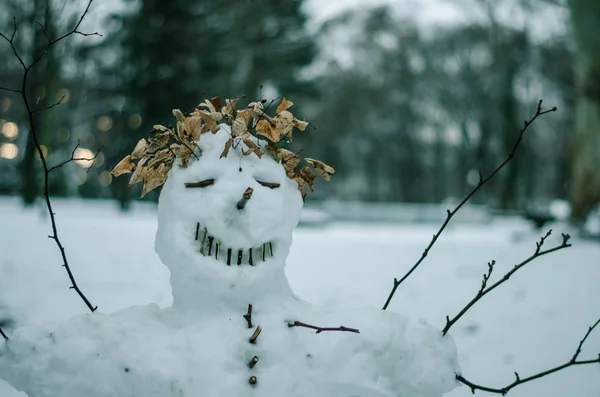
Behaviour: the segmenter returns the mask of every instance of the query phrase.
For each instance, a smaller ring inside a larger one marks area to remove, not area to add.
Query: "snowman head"
[[[206,302],[210,302],[213,309],[218,309],[221,304],[245,305],[258,299],[280,298],[291,295],[283,270],[291,242],[292,231],[298,222],[306,187],[312,189],[316,173],[327,180],[334,170],[320,161],[308,158],[304,159],[312,168],[300,165],[301,157],[282,147],[292,139],[293,129],[303,131],[309,123],[296,119],[289,110],[293,103],[284,99],[277,107],[275,116],[267,116],[264,101],[250,103],[246,109],[237,109],[237,99],[227,100],[223,107],[218,97],[202,102],[188,117],[178,110],[173,111],[177,119],[177,128],[157,125],[148,141],[141,139],[131,154],[122,160],[113,171],[114,176],[132,172],[130,184],[144,181],[142,195],[166,182],[159,198],[159,223],[156,238],[156,252],[171,271],[174,306],[207,309]]]
[[[229,127],[224,126],[215,134],[204,134],[199,142],[198,159],[192,158],[187,168],[173,167],[160,195],[158,211],[159,219],[156,241],[156,250],[164,264],[171,270],[171,281],[175,304],[180,306],[190,301],[197,302],[197,295],[210,290],[212,295],[230,294],[234,300],[242,299],[242,303],[254,298],[246,295],[266,290],[284,282],[283,269],[292,239],[292,232],[298,222],[303,201],[296,182],[287,177],[283,166],[270,156],[242,155],[247,148],[242,142],[230,149],[227,156],[221,157],[224,145],[230,137]]]

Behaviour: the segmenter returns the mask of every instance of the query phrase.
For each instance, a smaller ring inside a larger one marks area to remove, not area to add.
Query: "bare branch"
[[[66,96],[67,95],[64,95],[60,98],[61,99],[53,104],[35,109],[32,112],[32,114],[35,114],[36,112],[45,110],[50,109],[59,105],[62,103]]]
[[[14,43],[14,38],[16,34],[17,30],[16,18],[14,16],[13,18],[13,31],[11,35],[10,39],[5,35],[2,33],[0,33],[0,37],[1,37],[7,41],[11,47],[13,53],[21,65],[25,70],[25,76],[27,73],[28,68],[25,64],[23,60],[19,54]],[[25,92],[24,85],[23,83],[23,89],[22,87],[21,91]]]
[[[14,39],[17,31],[17,26],[16,19],[12,18],[14,27],[10,39],[4,34],[0,32],[0,37],[7,41],[11,47],[13,53],[20,63],[23,69],[23,75],[20,89],[16,90],[5,88],[3,90],[20,94],[28,116],[30,133],[41,161],[44,172],[44,189],[43,193],[50,218],[53,233],[48,237],[54,240],[61,254],[64,267],[71,283],[70,289],[74,289],[79,296],[84,302],[90,311],[94,312],[98,306],[93,306],[77,285],[73,274],[68,262],[64,247],[59,238],[57,224],[49,193],[49,178],[50,172],[71,161],[80,160],[95,160],[99,152],[91,159],[79,159],[74,157],[74,150],[70,159],[54,167],[49,167],[41,146],[34,121],[34,113],[40,110],[51,108],[61,103],[64,97],[57,103],[44,108],[34,110],[26,93],[27,82],[29,73],[32,69],[48,52],[53,45],[72,35],[78,34],[86,36],[89,35],[100,35],[96,33],[86,34],[82,33],[78,30],[83,20],[88,13],[93,0],[88,0],[87,6],[75,26],[72,30],[55,39],[49,39],[44,27],[42,26],[44,33],[49,40],[44,50],[33,60],[31,64],[26,65],[20,55],[15,45]]]
[[[9,339],[8,337],[0,327],[0,334],[4,339],[4,340],[8,341]]]
[[[482,285],[475,297],[452,319],[446,316],[446,325],[442,331],[442,335],[446,335],[449,330],[470,308],[487,294],[505,282],[518,270],[530,262],[539,257],[572,246],[568,242],[571,237],[567,234],[562,234],[563,240],[561,244],[552,248],[542,251],[541,249],[545,241],[551,234],[552,230],[549,230],[546,235],[542,236],[539,242],[536,242],[536,250],[532,255],[520,263],[516,265],[499,280],[491,286],[487,287],[487,283],[492,272],[495,261],[488,263],[488,273],[483,276]]]
[[[77,23],[74,28],[70,31],[62,35],[55,39],[50,40],[46,47],[42,52],[26,69],[30,69],[42,59],[50,49],[52,47],[59,42],[72,35],[93,36],[103,36],[97,32],[91,33],[83,33],[78,30],[83,20],[89,11],[90,7],[94,0],[89,0],[87,5],[85,9]]]
[[[12,89],[5,87],[0,87],[0,90],[9,92],[14,93],[21,93],[21,90]]]
[[[75,157],[76,152],[79,147],[79,140],[76,145],[71,154],[70,158],[50,168],[49,168],[47,172],[49,173],[71,162],[76,161],[91,161],[95,163],[95,161],[100,153],[103,147],[103,146],[99,148],[92,158],[80,157]],[[93,164],[87,169],[91,168],[94,164]]]
[[[349,332],[360,333],[358,329],[346,327],[345,326],[335,327],[320,327],[311,325],[298,321],[293,321],[295,322],[288,323],[288,327],[292,328],[293,327],[303,327],[313,329],[315,329],[317,334],[322,332],[325,331],[345,331]]]
[[[594,325],[590,327],[584,337],[580,342],[574,355],[570,361],[558,366],[525,378],[520,378],[519,374],[515,371],[515,381],[508,385],[502,388],[494,388],[478,385],[467,380],[462,375],[456,374],[456,379],[470,388],[473,395],[477,389],[478,390],[505,395],[513,388],[521,384],[529,382],[533,380],[538,379],[574,365],[579,365],[592,364],[596,363],[600,364],[600,353],[596,359],[583,360],[577,361],[579,355],[582,347],[587,338],[596,326],[600,325],[600,318]]]
[[[37,21],[34,22],[41,28],[44,35],[47,39],[49,43],[52,41],[48,35],[44,25]]]
[[[393,286],[391,291],[382,309],[386,310],[390,303],[399,285],[411,275],[423,261],[427,256],[430,250],[455,214],[487,183],[501,170],[505,167],[508,162],[514,157],[515,153],[522,141],[524,134],[532,123],[539,117],[545,114],[556,111],[556,107],[546,110],[541,110],[542,100],[539,100],[535,114],[529,120],[524,121],[524,126],[520,131],[519,135],[511,151],[506,158],[489,176],[484,179],[480,172],[480,180],[476,187],[452,210],[447,210],[447,216],[440,228],[433,236],[431,241],[422,254],[420,258],[410,270],[400,279],[394,279]]]

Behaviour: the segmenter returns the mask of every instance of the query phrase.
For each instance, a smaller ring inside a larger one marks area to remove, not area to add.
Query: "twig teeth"
[[[270,242],[268,243],[271,257],[273,257],[273,252],[272,243]]]
[[[211,256],[212,252],[212,246],[214,238],[215,237],[209,236],[208,239],[209,248],[208,249],[208,256]]]
[[[205,255],[204,250],[204,246],[207,235],[207,228],[204,228],[203,238],[202,239],[201,243],[200,252],[204,255]]]
[[[243,250],[240,249],[238,252],[238,254],[237,265],[241,265],[243,256]]]
[[[252,266],[253,266],[253,259],[252,252],[252,248],[250,248],[249,251],[249,265]]]
[[[232,250],[230,247],[227,251],[227,265],[230,266],[231,264],[231,260]]]
[[[201,224],[197,223],[195,234],[195,239],[197,242],[199,235],[199,231],[200,225]]]
[[[265,244],[262,244],[261,247],[261,252],[262,260],[264,263],[265,259]]]
[[[256,341],[262,330],[262,328],[261,326],[257,326],[257,327],[253,334],[249,340],[249,342],[253,344],[257,342]]]
[[[215,258],[217,261],[219,258],[220,248],[221,242],[219,239],[216,243]]]
[[[259,357],[258,356],[254,356],[251,360],[249,364],[249,367],[252,368],[258,363],[259,359]]]

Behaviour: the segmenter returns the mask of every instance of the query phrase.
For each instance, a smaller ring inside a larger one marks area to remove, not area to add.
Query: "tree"
[[[600,35],[597,30],[600,25],[600,2],[593,0],[570,0],[570,7],[574,36],[577,46],[575,57],[575,80],[577,97],[575,109],[574,140],[572,156],[572,178],[571,195],[572,217],[574,221],[583,221],[589,212],[600,200]]]
[[[106,145],[106,168],[111,169],[152,126],[171,118],[170,110],[176,107],[188,112],[206,98],[217,96],[228,98],[247,96],[251,100],[259,99],[260,85],[270,88],[268,95],[282,93],[296,99],[312,92],[310,83],[301,78],[299,70],[311,63],[316,51],[312,38],[305,29],[306,18],[301,9],[302,1],[288,1],[262,0],[257,2],[225,1],[174,0],[169,2],[151,0],[134,3],[126,13],[111,16],[111,21],[116,27],[100,47],[83,49],[80,58],[95,59],[95,68],[99,79],[89,92],[105,106],[96,108],[97,115],[109,113],[113,123],[112,131],[98,135],[100,142]],[[122,208],[126,208],[132,196],[126,182],[117,180],[112,185],[113,195],[119,202]],[[156,192],[151,192],[148,199],[156,199]],[[123,101],[109,100],[116,97]]]

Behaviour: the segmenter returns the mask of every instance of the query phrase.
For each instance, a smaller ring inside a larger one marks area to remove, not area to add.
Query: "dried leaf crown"
[[[244,156],[255,155],[260,158],[266,153],[282,163],[288,177],[296,182],[304,200],[307,188],[314,191],[315,172],[328,181],[335,171],[332,167],[318,160],[310,158],[303,158],[281,146],[292,141],[293,129],[304,131],[309,123],[298,119],[288,110],[294,103],[284,98],[277,107],[275,117],[266,114],[270,105],[265,108],[264,100],[250,103],[245,109],[236,108],[239,99],[226,99],[224,107],[218,96],[203,102],[187,117],[179,110],[174,108],[173,113],[177,120],[176,128],[155,125],[150,137],[139,141],[132,152],[117,164],[111,172],[115,177],[127,173],[132,173],[128,186],[144,181],[141,197],[165,183],[176,158],[180,160],[180,167],[186,168],[191,157],[197,157],[196,151],[201,135],[210,131],[214,134],[220,129],[220,123],[230,126],[230,137],[227,141],[220,157],[226,157],[231,148],[243,143],[246,150],[241,151]],[[267,145],[260,147],[250,137],[268,141]],[[311,165],[298,167],[302,160]]]

